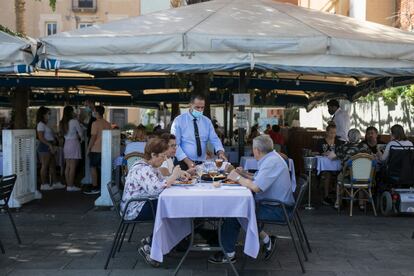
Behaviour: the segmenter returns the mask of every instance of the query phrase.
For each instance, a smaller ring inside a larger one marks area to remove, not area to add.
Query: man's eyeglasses
[[[177,146],[177,144],[171,144],[170,147],[172,148],[176,148]]]

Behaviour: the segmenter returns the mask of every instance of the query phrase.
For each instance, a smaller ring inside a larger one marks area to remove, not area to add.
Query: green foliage
[[[58,0],[49,0],[49,6],[51,7],[52,11],[55,11],[56,9],[56,1]],[[39,1],[39,2],[43,0],[37,0],[35,1]]]
[[[24,38],[25,38],[25,35],[21,33],[15,32],[11,30],[5,26],[4,26],[0,24],[0,31],[1,31],[10,35],[19,37]]]
[[[382,97],[385,103],[388,104],[396,104],[398,100],[399,97],[406,100],[412,105],[414,105],[414,85],[409,85],[407,86],[403,86],[391,88],[386,89],[378,93],[372,92],[365,96],[360,98],[360,101],[365,102],[370,102],[378,100],[378,98]]]
[[[135,124],[131,123],[128,123],[124,125],[122,129],[124,131],[130,130],[134,130],[137,126]]]

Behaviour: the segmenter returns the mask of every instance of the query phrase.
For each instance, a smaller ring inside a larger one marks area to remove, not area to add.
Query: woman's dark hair
[[[278,125],[273,125],[272,127],[272,131],[277,133],[278,132],[280,131],[280,126]]]
[[[65,107],[63,111],[63,115],[59,125],[60,130],[63,135],[65,135],[68,131],[69,125],[69,121],[75,117],[73,116],[74,110],[72,106],[65,106]]]
[[[397,141],[406,140],[407,140],[407,138],[405,134],[404,130],[402,126],[398,124],[397,124],[391,127],[391,133]]]
[[[144,157],[146,160],[150,160],[152,156],[153,153],[157,155],[164,152],[168,150],[169,146],[167,141],[158,137],[153,137],[155,138],[151,138],[146,144],[144,152]]]
[[[105,112],[105,108],[101,105],[97,105],[99,106],[95,106],[95,110],[102,118]]]
[[[46,107],[42,106],[37,110],[36,117],[36,124],[38,124],[40,122],[47,123],[44,120],[44,116],[50,112],[50,109]]]
[[[332,129],[336,129],[336,125],[334,124],[328,124],[328,126],[326,128],[326,132],[327,132]]]
[[[378,129],[377,128],[373,126],[369,126],[366,130],[366,132],[364,133],[366,133],[372,130],[373,131],[375,131],[378,135]]]
[[[160,138],[166,140],[168,143],[169,141],[170,140],[175,140],[176,138],[176,136],[172,134],[168,133],[162,133],[160,136]]]

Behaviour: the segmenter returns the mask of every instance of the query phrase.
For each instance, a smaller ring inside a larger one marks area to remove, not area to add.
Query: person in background
[[[160,134],[158,133],[162,132],[162,128],[161,125],[157,124],[159,125],[156,125],[153,129],[153,133],[156,134]]]
[[[49,118],[51,113],[49,108],[42,106],[37,110],[36,120],[37,126],[36,128],[37,132],[37,136],[39,143],[37,150],[40,159],[41,165],[40,176],[41,174],[41,185],[40,189],[44,191],[49,190],[58,189],[62,189],[66,186],[57,181],[56,172],[56,163],[55,154],[57,149],[56,146],[56,138],[54,134],[52,129],[48,126]]]
[[[254,177],[245,177],[240,174],[235,169],[229,174],[228,178],[239,183],[253,192],[256,201],[273,199],[278,200],[286,204],[288,214],[292,214],[293,206],[295,201],[293,196],[288,166],[281,156],[273,150],[273,142],[268,135],[262,135],[255,138],[252,146],[255,159],[258,160],[258,171]],[[222,243],[224,250],[231,262],[236,262],[235,247],[240,230],[240,224],[237,218],[226,218],[222,227]],[[256,216],[258,220],[285,221],[282,208],[270,205],[262,205],[258,211]],[[276,236],[270,236],[259,228],[261,241],[262,239],[264,250],[264,259],[269,260],[275,250],[276,244]],[[224,254],[220,251],[209,258],[209,262],[217,264],[227,263],[228,261]]]
[[[364,153],[371,154],[370,150],[366,144],[360,144],[361,135],[360,131],[356,129],[351,129],[348,133],[348,142],[344,144],[340,145],[336,151],[336,156],[341,162],[343,169],[350,158],[355,155],[359,153]],[[338,178],[338,182],[343,182],[345,178],[349,176],[349,170],[346,170],[339,173]],[[340,193],[342,193],[341,189],[337,185],[337,199],[334,206],[338,209],[339,204],[338,197]],[[359,203],[359,208],[362,210],[364,207],[362,199],[363,194],[359,193],[360,200]]]
[[[272,130],[271,126],[272,125],[268,124],[267,123],[266,128],[264,131],[264,135],[265,134],[269,135]]]
[[[348,132],[350,128],[350,118],[347,112],[341,109],[338,101],[336,100],[331,100],[327,103],[328,107],[328,111],[330,115],[334,116],[330,119],[335,123],[336,127],[336,132],[338,136],[339,140],[344,141],[344,142],[348,141]]]
[[[95,107],[94,103],[90,100],[86,100],[85,103],[85,109],[84,107],[85,112],[89,115],[89,120],[86,126],[87,128],[87,132],[86,134],[88,139],[87,142],[90,140],[91,136],[91,133],[92,123],[97,120],[96,119],[94,116],[94,111]]]
[[[370,126],[366,129],[365,134],[365,140],[360,143],[362,144],[369,148],[371,152],[375,157],[377,161],[381,161],[381,157],[383,149],[379,148],[379,144],[386,144],[383,142],[378,140],[378,131],[374,126]]]
[[[175,157],[176,153],[177,143],[176,145],[176,140],[175,136],[169,133],[163,133],[160,137],[160,138],[165,140],[168,144],[167,156],[166,160],[162,163],[159,169],[163,176],[170,176],[172,173],[174,169],[175,165],[179,164]]]
[[[141,124],[136,128],[134,129],[133,134],[131,140],[126,146],[125,151],[125,155],[129,154],[133,152],[142,153],[144,153],[145,146],[147,142],[147,135],[145,127]]]
[[[211,121],[209,118],[203,115],[205,104],[205,98],[201,95],[194,94],[191,98],[189,111],[176,117],[171,128],[171,134],[175,135],[177,143],[177,151],[176,156],[182,169],[185,170],[193,168],[198,164],[206,160],[207,148],[207,143],[209,142],[213,145],[214,151],[218,157],[224,160],[227,160],[224,152],[224,148],[220,140],[215,131]]]
[[[253,126],[252,127],[248,136],[246,140],[246,143],[250,145],[252,144],[254,138],[258,137],[259,135],[260,137],[260,133],[258,129],[258,125],[257,124]]]
[[[125,213],[125,219],[130,220],[152,220],[154,219],[150,202],[134,202],[128,205],[128,209],[126,209],[126,204],[130,199],[138,197],[157,197],[164,189],[169,187],[179,178],[186,179],[190,177],[189,174],[183,171],[177,165],[173,170],[171,176],[165,177],[160,173],[159,168],[166,159],[169,148],[167,140],[155,137],[147,142],[145,149],[144,158],[136,162],[130,169],[126,178],[125,185],[120,207]],[[159,263],[150,258],[151,244],[151,237],[147,237],[142,240],[143,245],[139,249],[139,253],[147,263],[155,267],[159,266]],[[157,203],[155,199],[152,205],[156,214]]]
[[[65,170],[65,178],[68,192],[76,192],[82,190],[74,185],[76,172],[76,168],[78,163],[81,158],[81,149],[80,142],[83,138],[83,130],[79,122],[75,117],[74,110],[72,106],[66,106],[63,111],[63,116],[59,126],[61,134],[65,137],[64,150],[64,156],[66,165]]]
[[[89,156],[90,162],[92,182],[92,186],[91,190],[84,191],[85,194],[98,194],[100,193],[98,181],[98,172],[101,166],[102,139],[102,134],[103,130],[111,130],[111,124],[103,118],[106,109],[102,106],[96,106],[94,112],[94,116],[97,120],[92,123],[91,134],[91,138],[88,145],[87,152]]]
[[[331,154],[335,154],[339,146],[344,143],[336,137],[336,127],[333,123],[328,125],[326,129],[325,138],[318,140],[317,145],[317,149],[320,154],[329,158]],[[336,182],[336,173],[331,171],[322,171],[320,175],[321,179],[321,183],[324,188],[324,196],[322,202],[322,204],[329,206],[334,203],[329,197],[330,192],[334,191],[332,188]]]
[[[398,124],[391,126],[391,140],[386,146],[384,152],[380,157],[383,162],[386,162],[388,159],[391,146],[413,146],[413,143],[407,139],[407,137],[402,126]]]
[[[273,124],[272,129],[269,133],[269,135],[273,141],[274,144],[277,144],[281,146],[284,146],[285,143],[283,135],[280,133],[280,129],[281,130],[279,125],[274,125]]]

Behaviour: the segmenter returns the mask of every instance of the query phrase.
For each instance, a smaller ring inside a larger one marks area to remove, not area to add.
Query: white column
[[[101,170],[101,193],[99,198],[95,202],[95,206],[111,206],[113,205],[111,200],[107,189],[107,185],[112,179],[112,172],[114,168],[114,159],[120,155],[120,130],[104,130],[102,136],[102,147]]]
[[[350,0],[349,15],[350,17],[358,19],[364,21],[366,20],[366,0]]]
[[[3,166],[3,176],[14,174],[18,175],[16,181],[9,203],[9,208],[19,208],[23,204],[35,199],[39,199],[43,197],[37,189],[37,168],[35,130],[31,129],[25,129],[21,130],[2,130]]]

